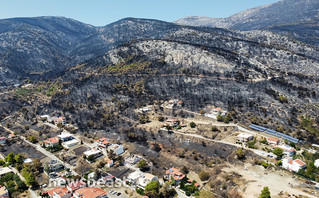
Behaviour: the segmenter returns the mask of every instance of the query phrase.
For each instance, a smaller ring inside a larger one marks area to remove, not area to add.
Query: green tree
[[[195,128],[196,126],[197,125],[193,122],[192,122],[189,124],[191,128]]]
[[[264,187],[263,190],[262,189],[260,196],[259,194],[259,198],[271,198],[269,188],[268,187]]]
[[[21,154],[17,154],[14,158],[15,162],[19,164],[23,164],[24,159],[25,159],[23,155]]]
[[[158,181],[152,181],[146,185],[145,188],[145,192],[144,190],[145,195],[146,195],[150,198],[155,198],[159,197],[159,193],[160,185]]]
[[[30,136],[29,139],[30,142],[35,143],[37,142],[37,138],[34,136]]]
[[[275,148],[273,151],[273,152],[277,157],[278,158],[282,158],[284,154],[284,153],[283,149],[279,148]]]
[[[200,109],[200,114],[203,116],[205,113],[206,112],[202,109],[201,111]]]
[[[148,167],[147,163],[145,162],[147,161],[142,160],[137,164],[138,168],[142,171],[145,171]]]
[[[13,152],[12,152],[8,154],[9,155],[5,157],[5,161],[10,165],[14,164],[15,162],[15,158],[14,160],[15,156]]]

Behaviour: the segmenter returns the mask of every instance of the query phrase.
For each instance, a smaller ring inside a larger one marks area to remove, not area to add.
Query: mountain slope
[[[251,30],[270,30],[275,32],[282,33],[282,29],[286,26],[286,34],[294,38],[302,40],[303,37],[308,35],[308,31],[313,31],[312,36],[303,41],[312,44],[311,40],[314,39],[318,40],[318,31],[312,27],[318,25],[319,13],[319,1],[315,0],[284,0],[271,4],[246,10],[226,18],[193,17],[188,17],[180,19],[175,22],[176,24],[185,25],[200,26],[215,27],[233,29],[244,31]],[[316,23],[311,26],[308,25],[306,30],[301,29],[300,26],[311,23]],[[319,41],[315,41],[316,44]]]

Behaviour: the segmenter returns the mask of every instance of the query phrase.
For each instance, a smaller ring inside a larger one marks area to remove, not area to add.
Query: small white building
[[[60,162],[56,160],[50,160],[49,164],[48,165],[49,170],[55,172],[56,172],[64,168],[63,164]]]
[[[275,148],[278,147],[276,148],[280,148],[284,151],[284,155],[286,156],[289,156],[290,157],[294,155],[296,150],[294,148],[284,144],[283,145],[275,146]]]
[[[250,141],[251,139],[252,141],[254,137],[253,136],[253,135],[242,133],[241,133],[237,136],[236,140],[237,138],[237,141],[242,142],[244,143]]]
[[[280,141],[279,139],[275,138],[269,137],[267,140],[268,143],[274,145],[278,145]]]
[[[315,165],[318,169],[319,165],[319,159],[316,159],[314,163],[314,167]]]
[[[0,198],[9,198],[9,196],[10,198],[9,193],[6,187],[4,186],[0,186]]]
[[[2,167],[4,168],[0,168],[0,177],[1,177],[9,173],[14,172],[10,169],[12,168],[6,167]]]
[[[117,155],[117,156],[122,154],[123,152],[124,154],[124,147],[121,145],[116,144],[112,144],[112,145],[108,147],[108,151],[110,152],[111,151],[115,152],[113,153]]]
[[[66,142],[74,139],[74,137],[72,136],[73,135],[67,132],[62,132],[59,136],[58,134],[58,138],[62,140],[62,142]]]
[[[144,173],[140,171],[137,171],[132,173],[127,177],[128,181],[132,183],[134,185],[140,187],[144,189],[147,184],[152,181],[158,181],[158,179],[157,177],[153,175],[148,173]]]
[[[294,160],[293,159],[292,157],[287,157],[282,160],[282,167],[288,170],[292,171],[297,172],[301,169],[304,169],[306,167],[306,163],[298,159]]]
[[[79,144],[79,140],[75,139],[68,141],[63,143],[63,146],[68,149]]]
[[[102,152],[100,150],[96,149],[93,149],[86,151],[83,153],[87,158],[90,157],[96,158],[102,155]]]

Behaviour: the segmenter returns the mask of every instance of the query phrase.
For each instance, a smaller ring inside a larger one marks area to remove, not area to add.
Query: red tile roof
[[[58,187],[54,188],[50,190],[46,191],[46,193],[48,193],[51,197],[56,194],[60,196],[61,197],[71,193],[66,187]]]
[[[307,164],[302,161],[298,159],[296,159],[295,162],[299,164],[301,166],[305,166]]]
[[[54,137],[52,138],[48,138],[48,139],[43,142],[49,144],[54,144],[59,142],[59,138],[58,137]]]
[[[75,191],[75,195],[76,195],[80,198],[95,198],[108,194],[105,191],[99,188],[87,187],[83,188],[82,188]]]
[[[82,187],[85,187],[86,185],[86,183],[84,181],[80,180],[78,181],[69,183],[68,186],[72,191],[74,191]]]

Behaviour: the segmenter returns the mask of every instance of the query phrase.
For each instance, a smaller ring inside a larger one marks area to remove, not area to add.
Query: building
[[[59,124],[66,125],[66,118],[64,117],[58,117],[60,118],[56,118],[55,117],[54,122],[57,126]]]
[[[158,179],[157,177],[153,175],[148,173],[144,173],[140,171],[138,171],[131,173],[127,178],[129,182],[134,185],[140,187],[144,189],[147,184],[152,181],[158,181]]]
[[[0,184],[0,198],[9,198],[9,193],[6,187],[5,186],[1,186]]]
[[[28,158],[24,160],[23,163],[28,164],[32,164],[32,162],[33,162],[31,158]]]
[[[1,177],[9,173],[14,172],[8,167],[2,167],[4,168],[0,168],[0,177]]]
[[[57,137],[52,137],[54,138],[49,138],[46,140],[42,142],[46,145],[44,146],[51,147],[55,146],[59,144],[59,138]]]
[[[130,156],[126,159],[126,163],[130,163],[129,164],[133,165],[140,161],[141,159],[142,161],[142,157],[138,155],[134,155],[134,154]]]
[[[63,143],[63,146],[68,149],[79,144],[79,141],[76,139],[74,139]]]
[[[55,198],[70,198],[72,196],[72,192],[66,187],[57,187],[55,188],[54,188],[45,192],[46,193],[50,196],[48,197]]]
[[[278,147],[276,148],[280,148],[284,151],[284,155],[287,156],[293,156],[294,155],[296,150],[294,148],[287,145],[278,145],[280,146],[275,146],[275,148]]]
[[[280,140],[276,138],[269,137],[267,140],[268,143],[274,145],[278,145],[280,142]]]
[[[6,137],[0,137],[0,144],[5,144],[6,142]]]
[[[314,167],[315,165],[318,169],[319,167],[319,159],[316,159],[314,163]]]
[[[102,155],[102,152],[99,150],[95,148],[87,151],[86,150],[83,154],[87,157],[85,158],[90,158],[94,159]]]
[[[164,176],[167,180],[171,180],[172,178],[178,183],[186,176],[178,169],[174,168],[170,168],[170,169],[166,171]]]
[[[12,139],[16,138],[16,135],[12,134],[9,134],[8,139]]]
[[[59,171],[64,168],[63,164],[60,162],[56,160],[50,160],[49,165],[48,163],[48,167],[51,172],[55,172]]]
[[[110,144],[111,146],[111,141],[107,138],[100,138],[102,139],[96,140],[97,144],[97,146],[104,148],[107,148]]]
[[[164,122],[165,126],[168,126],[175,127],[179,125],[179,120],[176,118],[170,118],[165,121],[167,122]]]
[[[83,187],[85,188],[81,188],[75,191],[73,195],[74,198],[107,198],[107,193],[103,190],[99,188],[87,187]]]
[[[80,180],[77,181],[73,182],[72,182],[67,185],[68,191],[69,189],[72,193],[73,192],[81,188],[83,188],[87,186],[87,185],[84,181]]]
[[[306,168],[306,163],[298,159],[294,160],[293,159],[292,157],[285,157],[282,161],[282,167],[288,170],[292,171],[297,172],[301,169],[302,169]]]
[[[62,132],[59,136],[58,134],[58,138],[61,139],[62,142],[65,142],[70,141],[74,139],[75,139],[72,135],[72,134],[66,132]]]
[[[114,164],[113,160],[108,160],[107,163],[107,167],[110,168],[111,168]]]
[[[253,140],[254,137],[252,135],[243,133],[241,133],[237,136],[236,140],[239,142],[243,142],[243,143],[247,142],[251,140]]]
[[[123,152],[124,154],[124,149],[122,145],[114,144],[112,144],[112,145],[108,147],[108,151],[110,152],[111,151],[115,152],[113,153],[117,155],[117,156],[122,154]]]

